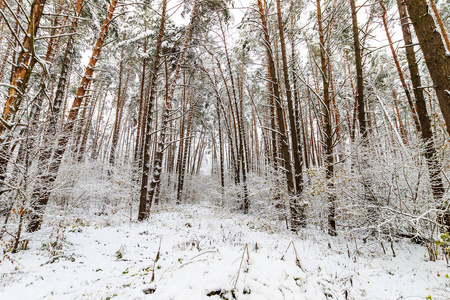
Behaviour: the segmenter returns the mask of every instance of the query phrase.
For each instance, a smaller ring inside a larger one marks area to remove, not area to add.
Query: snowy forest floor
[[[386,255],[379,243],[356,241],[342,236],[331,237],[311,226],[296,235],[287,230],[284,222],[266,222],[253,216],[230,212],[212,203],[205,201],[195,204],[161,206],[151,216],[149,222],[139,223],[131,222],[125,217],[110,222],[107,216],[87,219],[81,217],[68,221],[67,226],[49,226],[49,221],[39,232],[29,236],[28,250],[22,250],[15,254],[8,253],[9,258],[1,262],[0,299],[227,299],[354,299],[424,299],[429,296],[433,299],[450,299],[450,288],[449,269],[444,261],[429,262],[425,248],[403,240],[394,243],[395,258],[389,244],[385,245]],[[300,268],[296,263],[295,250],[298,256]],[[159,259],[154,263],[160,246]],[[150,282],[154,268],[154,282]]]

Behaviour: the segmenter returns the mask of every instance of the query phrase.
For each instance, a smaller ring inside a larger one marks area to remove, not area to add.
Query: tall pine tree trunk
[[[417,131],[420,132],[420,126],[415,106],[412,99],[410,92],[406,84],[404,76],[398,59],[395,51],[391,36],[390,35],[387,22],[386,15],[387,12],[385,7],[381,1],[380,5],[383,11],[382,18],[385,31],[390,47],[390,48],[395,64],[401,83],[406,95],[409,106],[413,115],[415,126]]]
[[[141,145],[142,137],[145,133],[144,131],[143,120],[146,116],[144,116],[144,112],[145,86],[147,58],[145,55],[142,62],[142,67],[141,78],[139,100],[139,111],[137,129],[135,145],[134,154],[134,161],[139,168],[142,158],[142,154],[140,150],[142,149]],[[144,55],[148,54],[147,53],[147,43],[144,44]]]
[[[194,94],[190,97],[189,103],[190,103],[188,107],[189,111],[186,127],[186,137],[184,141],[180,141],[184,144],[183,147],[183,151],[179,168],[178,172],[177,199],[177,204],[181,203],[183,199],[184,184],[185,180],[187,163],[190,152],[191,144],[191,134],[192,120],[194,109],[192,105],[194,101]]]
[[[323,88],[323,100],[324,108],[323,108],[325,119],[324,145],[325,149],[324,158],[326,170],[326,177],[328,189],[328,206],[328,233],[332,236],[337,235],[336,226],[335,204],[334,183],[334,155],[332,113],[332,108],[330,96],[330,64],[328,54],[329,53],[326,49],[323,27],[320,0],[317,0],[317,7],[318,27],[320,44],[321,72]]]
[[[152,111],[156,95],[156,82],[158,77],[158,73],[161,55],[161,49],[165,26],[166,14],[167,0],[163,0],[162,5],[160,26],[156,46],[154,64],[153,62],[152,75],[150,85],[150,92],[147,115],[145,135],[145,140],[143,146],[143,154],[142,174],[140,194],[140,202],[139,207],[138,220],[141,221],[148,218],[148,212],[149,208],[147,208],[148,190],[148,185],[150,169],[150,153],[152,117],[153,117]],[[149,206],[152,204],[149,201]]]
[[[289,74],[284,34],[284,30],[282,20],[280,0],[276,0],[277,8],[278,25],[282,58],[284,81],[286,90],[286,94],[288,110],[288,116],[290,128],[290,132],[292,152],[294,163],[294,177],[296,193],[296,197],[300,198],[303,191],[303,174],[302,170],[303,164],[302,150],[298,138],[297,126],[294,111],[292,92],[289,78]],[[290,209],[296,212],[292,221],[292,229],[296,230],[300,227],[306,226],[305,213],[305,207],[300,205]],[[298,204],[298,200],[294,202]]]
[[[441,35],[437,29],[433,18],[429,11],[427,0],[405,0],[405,2],[421,48],[431,77],[433,81],[434,86],[438,99],[442,114],[446,123],[447,132],[450,134],[450,57],[446,52],[447,50]]]
[[[360,42],[359,37],[359,32],[355,2],[355,0],[350,0],[351,7],[353,36],[355,52],[355,58],[357,77],[357,86],[356,91],[358,116],[361,139],[362,155],[363,155],[362,162],[362,169],[365,170],[368,166],[367,158],[365,157],[366,153],[365,149],[368,145],[369,122],[366,118],[366,113],[364,97],[364,89],[363,74]],[[376,201],[372,194],[371,187],[372,189],[370,178],[365,175],[362,178],[364,190],[364,197],[369,205],[368,214],[368,218],[369,222],[374,222],[378,219],[376,208]]]
[[[406,56],[410,73],[416,104],[420,125],[420,131],[421,137],[424,143],[424,147],[423,154],[427,162],[431,183],[431,187],[433,195],[437,200],[441,200],[445,191],[442,180],[441,173],[441,169],[442,167],[438,159],[435,146],[430,118],[427,110],[425,98],[418,66],[414,49],[410,26],[404,0],[397,0],[397,4],[401,23],[403,36],[405,44]],[[445,224],[449,226],[450,224]]]
[[[117,97],[116,111],[116,115],[114,125],[112,141],[111,145],[110,152],[109,162],[112,168],[115,164],[116,156],[116,152],[118,145],[120,135],[121,125],[123,114],[123,109],[126,96],[126,92],[129,78],[129,71],[124,83],[122,82],[123,76],[123,49],[119,69],[119,83]]]
[[[284,171],[286,176],[289,198],[289,204],[291,216],[291,230],[297,230],[298,228],[297,219],[298,221],[298,210],[295,208],[298,207],[298,199],[294,197],[295,191],[295,186],[288,143],[285,123],[280,93],[273,54],[266,18],[265,10],[261,0],[257,0],[264,38],[264,44],[269,67],[269,79],[272,83],[277,118],[279,131],[279,135],[281,147],[282,157],[284,161]]]

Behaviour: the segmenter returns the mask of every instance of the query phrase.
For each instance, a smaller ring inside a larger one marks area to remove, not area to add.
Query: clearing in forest
[[[29,249],[10,254],[1,263],[0,299],[237,299],[424,299],[429,296],[433,299],[448,299],[450,292],[449,270],[444,261],[428,262],[425,247],[411,244],[407,239],[393,243],[393,252],[389,245],[385,245],[386,255],[379,243],[354,240],[343,236],[331,237],[311,226],[295,235],[286,229],[284,221],[265,221],[250,215],[232,214],[222,208],[207,202],[197,204],[159,207],[159,211],[152,214],[148,222],[136,223],[117,217],[105,216],[88,219],[73,219],[64,227],[46,226],[40,231],[29,236]]]

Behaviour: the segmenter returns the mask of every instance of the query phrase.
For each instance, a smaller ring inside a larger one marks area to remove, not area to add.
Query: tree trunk
[[[362,69],[362,65],[361,50],[359,38],[359,31],[356,12],[355,0],[350,0],[352,17],[352,26],[354,43],[355,53],[355,58],[357,77],[357,94],[358,112],[358,116],[360,132],[363,142],[363,143],[367,143],[368,126],[367,123],[364,102],[364,90]]]
[[[155,55],[155,59],[153,64],[151,81],[150,84],[150,93],[148,105],[147,117],[145,135],[145,141],[143,147],[143,155],[142,176],[140,194],[140,202],[139,207],[138,220],[141,221],[148,218],[147,206],[148,192],[148,184],[150,169],[150,147],[151,141],[152,111],[155,100],[156,92],[156,80],[157,82],[161,53],[161,49],[165,26],[166,14],[167,0],[163,0],[162,5],[161,18],[159,32],[156,45]],[[151,205],[150,201],[149,205]]]
[[[109,122],[113,109],[114,108],[111,108],[108,115],[107,119],[105,123],[105,126],[101,135],[99,139],[100,141],[99,143],[95,142],[93,148],[92,159],[94,159],[94,160],[98,159],[98,155],[101,150],[104,139],[105,134],[108,126],[107,126]]]
[[[440,106],[442,114],[445,120],[447,132],[450,134],[450,56],[447,55],[446,51],[447,51],[441,35],[437,29],[433,18],[428,9],[428,5],[426,0],[405,0],[407,8],[421,48],[423,52],[426,64],[434,84],[434,88],[436,92]]]
[[[85,156],[86,148],[86,146],[89,134],[92,124],[93,115],[98,101],[101,97],[102,92],[104,91],[102,86],[101,88],[100,86],[98,93],[89,109],[88,118],[87,116],[85,127],[83,131],[83,133],[80,145],[77,158],[78,162],[82,162]],[[108,91],[106,91],[105,94],[105,98],[106,98]]]
[[[45,97],[50,98],[48,95],[47,82],[49,75],[48,69],[44,69],[41,76],[38,93],[33,99],[31,105],[31,109],[28,115],[28,120],[27,118],[28,125],[26,129],[21,129],[19,136],[22,136],[26,132],[27,136],[26,143],[18,142],[20,145],[17,155],[16,162],[22,163],[26,157],[30,157],[30,155],[26,156],[24,152],[36,150],[36,140],[39,130],[39,119],[43,101]],[[53,60],[53,53],[57,50],[58,46],[57,39],[53,37],[56,33],[56,27],[58,24],[58,16],[55,16],[52,23],[55,28],[52,28],[50,35],[51,37],[48,43],[45,59],[46,63],[51,67]],[[60,8],[57,8],[57,13],[60,13]],[[36,153],[39,151],[33,151]]]
[[[275,64],[272,53],[273,53],[270,42],[270,38],[267,24],[265,11],[261,0],[257,0],[264,38],[264,45],[266,49],[266,56],[267,56],[270,73],[269,80],[271,80],[272,84],[277,117],[278,121],[279,133],[282,155],[284,162],[284,170],[287,181],[288,193],[290,197],[289,201],[289,205],[292,218],[291,221],[291,230],[298,230],[298,225],[295,220],[298,213],[296,208],[298,205],[298,200],[296,197],[292,197],[295,192],[295,187],[291,163],[291,159],[289,151],[289,146],[286,134],[286,130],[279,88],[278,81],[275,70]]]
[[[366,118],[366,112],[364,98],[364,88],[362,68],[361,49],[359,38],[359,31],[356,11],[355,0],[350,0],[352,17],[352,23],[354,43],[355,53],[355,58],[357,77],[357,96],[359,128],[360,128],[362,152],[363,156],[361,164],[363,170],[368,168],[368,164],[365,151],[364,151],[368,144],[368,136],[370,123]],[[364,188],[364,197],[369,205],[368,212],[368,221],[371,223],[377,221],[378,215],[375,207],[376,205],[376,201],[372,195],[370,178],[366,175],[363,175],[362,179]]]
[[[320,0],[317,0],[317,9],[318,25],[320,45],[321,69],[323,88],[323,97],[325,121],[324,143],[325,149],[325,153],[324,157],[326,170],[326,177],[328,189],[328,203],[329,207],[328,220],[328,233],[332,236],[337,236],[336,226],[335,205],[334,182],[334,157],[332,113],[332,108],[329,89],[330,65],[328,55],[325,47],[325,43],[322,20],[322,13],[320,4]]]
[[[400,18],[405,45],[406,55],[412,83],[420,125],[420,132],[422,140],[424,144],[423,154],[427,162],[430,178],[433,196],[438,200],[442,199],[442,197],[445,191],[441,175],[441,171],[442,167],[438,159],[435,146],[434,141],[430,118],[427,110],[425,98],[418,66],[416,58],[407,12],[403,0],[397,0],[397,4]],[[446,226],[450,225],[447,221]]]
[[[97,157],[98,141],[100,134],[100,130],[101,120],[102,120],[107,96],[106,92],[104,96],[98,111],[95,129],[94,130],[94,136],[92,142],[92,146],[91,159],[96,159]],[[107,120],[106,125],[109,120],[109,114]]]
[[[183,81],[182,104],[182,112],[183,116],[180,120],[179,128],[180,134],[179,136],[180,138],[178,150],[177,161],[176,172],[177,170],[177,197],[176,204],[181,204],[181,194],[182,188],[180,183],[182,182],[182,178],[184,175],[184,171],[182,167],[184,159],[185,139],[185,128],[186,122],[185,114],[188,108],[187,102],[186,79],[185,72],[183,72]],[[189,113],[188,122],[190,122],[192,111],[192,109]],[[188,134],[190,133],[186,133],[186,135]]]
[[[436,7],[434,0],[430,0],[430,3],[432,8],[435,15],[436,21],[437,21],[442,35],[444,40],[447,47],[447,51],[450,51],[450,41],[446,31],[443,23],[440,17],[440,15]]]
[[[288,107],[288,111],[292,152],[294,163],[294,176],[296,193],[296,197],[300,198],[302,196],[303,188],[303,174],[302,169],[303,163],[302,150],[298,140],[298,136],[296,120],[294,113],[292,94],[289,77],[286,49],[284,35],[284,30],[282,20],[280,0],[276,0],[277,8],[278,25],[282,57],[284,80],[286,91],[286,95]],[[292,217],[292,229],[297,230],[301,227],[306,226],[305,213],[305,207],[300,205],[297,206],[290,209],[296,213],[290,217]],[[294,202],[298,204],[298,201]]]
[[[181,160],[181,164],[179,166],[178,180],[177,191],[177,204],[181,203],[183,194],[185,178],[187,161],[190,153],[191,143],[191,131],[193,112],[193,108],[192,106],[194,98],[194,94],[189,101],[190,105],[188,106],[189,111],[186,130],[186,139],[180,142],[184,143],[182,156]]]
[[[242,174],[243,210],[244,214],[248,214],[250,204],[249,200],[247,183],[248,161],[248,150],[246,146],[245,129],[245,125],[243,115],[243,90],[240,85],[243,85],[243,81],[245,60],[245,49],[243,49],[242,65],[241,72],[242,79],[238,79],[239,101],[239,105],[235,101],[235,106],[237,118],[237,126],[239,141],[238,145],[239,145],[238,149],[240,159]]]
[[[143,59],[142,66],[141,78],[139,102],[139,111],[136,137],[134,155],[134,160],[137,166],[139,166],[142,157],[140,149],[141,149],[141,145],[142,137],[145,134],[144,131],[143,125],[144,111],[145,86],[147,58],[146,55]],[[148,54],[147,53],[147,45],[145,42],[144,47],[144,55]]]
[[[240,177],[241,159],[243,159],[239,150],[239,145],[240,141],[238,138],[239,127],[238,126],[238,121],[239,117],[237,107],[237,100],[235,88],[234,78],[231,65],[230,58],[229,58],[225,32],[223,28],[222,20],[220,20],[219,23],[221,29],[222,37],[224,45],[224,49],[231,83],[231,96],[229,90],[228,85],[222,73],[223,80],[226,87],[229,104],[229,109],[231,113],[232,119],[231,119],[234,131],[235,148],[232,148],[232,150],[235,154],[236,161],[235,166],[235,183],[236,185],[240,183]]]
[[[238,142],[236,132],[236,125],[234,111],[232,107],[232,101],[231,96],[227,82],[221,67],[220,61],[215,57],[219,71],[226,90],[227,97],[229,101],[229,110],[232,117],[227,117],[228,115],[224,103],[220,100],[221,108],[222,108],[226,126],[228,139],[230,145],[229,149],[230,153],[230,161],[232,168],[234,181],[236,185],[240,182],[239,173],[239,163],[238,154],[236,153],[237,145],[235,146]],[[213,82],[210,78],[215,87],[216,96],[221,100],[217,87],[217,82]],[[214,72],[214,77],[216,80],[216,76]],[[234,140],[233,137],[233,132],[234,134]]]
[[[217,117],[218,126],[219,146],[219,155],[220,175],[220,181],[221,187],[220,192],[222,196],[222,202],[223,200],[224,190],[225,186],[224,181],[224,155],[222,137],[221,127],[220,118],[219,99],[218,100],[216,105]]]
[[[122,51],[122,55],[119,68],[119,83],[117,97],[116,115],[114,125],[112,141],[111,145],[110,152],[109,162],[112,168],[115,164],[116,154],[116,147],[117,149],[120,134],[124,103],[125,103],[126,93],[129,77],[130,71],[128,71],[127,78],[125,79],[125,83],[122,83],[123,71],[123,48]]]
[[[417,132],[420,132],[420,126],[415,106],[412,99],[410,92],[406,84],[402,70],[394,48],[394,47],[389,31],[386,16],[386,9],[382,2],[379,3],[383,11],[382,18],[385,31],[390,47],[390,48],[395,64],[401,83],[406,95],[409,106],[413,115],[413,117],[415,125]]]

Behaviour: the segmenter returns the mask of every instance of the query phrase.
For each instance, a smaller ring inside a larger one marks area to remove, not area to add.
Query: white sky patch
[[[87,64],[88,65],[90,58],[92,55],[92,50],[88,50],[84,52],[83,51],[81,59],[80,64],[83,68],[86,68]]]

